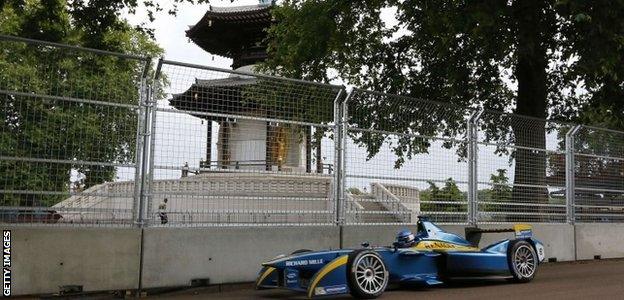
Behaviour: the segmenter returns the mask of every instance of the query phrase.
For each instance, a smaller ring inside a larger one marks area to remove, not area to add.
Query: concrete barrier
[[[149,228],[144,230],[143,288],[177,286],[188,286],[193,279],[209,279],[211,284],[244,282],[254,281],[262,262],[272,258],[281,253],[287,254],[298,249],[317,249],[338,248],[340,240],[338,227],[318,227],[262,227],[240,228],[231,227],[211,228]]]
[[[333,226],[276,227],[147,228],[143,230],[143,254],[142,287],[147,288],[188,286],[193,279],[209,279],[211,284],[246,282],[253,281],[262,262],[282,253],[286,254],[299,249],[319,249],[338,248],[342,239],[343,248],[359,247],[361,242],[367,241],[374,245],[391,245],[398,230],[406,228],[416,231],[415,226],[361,226],[352,225],[341,228]],[[138,289],[139,283],[141,229],[99,228],[27,227],[8,226],[12,229],[13,255],[12,267],[14,295],[54,293],[63,285],[82,285],[85,291]],[[578,259],[592,259],[596,254],[604,258],[624,257],[624,224],[533,224],[534,235],[544,243],[547,257],[563,261]],[[483,234],[480,247],[502,239],[512,237],[512,233]],[[440,226],[449,232],[464,235],[465,225]],[[511,227],[511,224],[479,226],[483,228]]]
[[[10,229],[12,240],[12,295],[19,295],[57,293],[60,286],[69,285],[82,285],[84,291],[96,291],[134,289],[138,286],[140,247],[140,229],[127,229],[39,227],[3,226],[3,229]]]
[[[603,258],[619,258],[624,257],[624,224],[576,224],[576,232],[575,234],[576,240],[577,260],[594,259],[594,256],[600,255]]]

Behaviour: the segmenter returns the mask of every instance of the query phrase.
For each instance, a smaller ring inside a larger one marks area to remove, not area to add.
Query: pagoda
[[[266,1],[261,1],[256,5],[229,7],[217,7],[211,6],[199,22],[192,26],[186,33],[187,37],[204,50],[213,54],[233,59],[232,69],[237,69],[241,67],[255,64],[263,61],[267,58],[266,45],[263,41],[266,37],[266,29],[272,24],[272,17],[270,11],[273,4]]]
[[[267,94],[271,92],[265,92],[269,86],[257,77],[242,74],[232,73],[222,78],[196,78],[194,83],[185,92],[173,95],[169,103],[177,109],[196,112],[195,116],[208,121],[206,159],[200,163],[201,169],[239,169],[321,173],[326,169],[331,173],[331,166],[325,168],[321,154],[320,141],[312,142],[313,128],[309,126],[295,126],[266,121],[267,118],[285,119],[292,120],[293,112],[287,116],[274,111],[288,110],[290,108],[267,108],[248,96],[251,91],[262,89],[258,94]],[[219,7],[211,6],[201,19],[186,32],[188,38],[208,53],[233,59],[232,68],[237,71],[254,72],[254,65],[267,59],[266,29],[274,22],[270,11],[274,3],[267,1],[260,1],[255,5],[228,7]],[[211,154],[213,145],[217,147],[217,158],[213,158]],[[218,134],[214,138],[212,128],[214,124],[218,125]]]

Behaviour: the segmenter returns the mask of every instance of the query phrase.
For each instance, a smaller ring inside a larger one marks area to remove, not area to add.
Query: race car
[[[372,247],[367,243],[363,243],[361,248],[318,251],[299,250],[289,255],[282,255],[263,263],[256,282],[257,289],[282,288],[307,293],[308,298],[349,293],[355,298],[372,299],[381,295],[389,285],[396,286],[416,284],[430,286],[441,284],[453,278],[478,277],[505,277],[514,282],[529,282],[534,278],[538,266],[545,258],[544,245],[532,236],[532,229],[530,225],[515,225],[509,229],[486,230],[475,228],[466,228],[466,238],[445,231],[422,216],[418,221],[416,234],[406,231],[400,232],[392,246],[382,247]],[[477,248],[481,233],[514,232],[516,237],[497,242],[482,249]]]

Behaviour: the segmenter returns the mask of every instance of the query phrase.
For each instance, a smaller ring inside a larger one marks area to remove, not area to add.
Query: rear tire
[[[534,277],[537,271],[538,263],[538,258],[532,244],[524,240],[518,240],[516,241],[512,241],[509,246],[508,255],[508,262],[510,271],[513,277],[511,280],[518,283],[525,283],[531,281]]]
[[[356,298],[363,299],[373,299],[379,297],[387,288],[389,276],[386,266],[381,257],[377,252],[371,250],[363,249],[351,252],[348,257],[347,266],[347,280],[351,295]]]

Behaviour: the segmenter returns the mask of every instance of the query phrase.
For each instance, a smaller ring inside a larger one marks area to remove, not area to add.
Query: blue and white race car
[[[264,263],[256,282],[257,289],[274,288],[283,288],[307,293],[308,298],[349,293],[356,298],[370,299],[380,296],[390,284],[394,285],[411,284],[436,285],[453,278],[466,277],[504,276],[515,282],[528,282],[534,278],[538,266],[545,258],[544,245],[532,236],[531,225],[514,225],[513,229],[482,230],[470,227],[466,231],[467,239],[454,234],[446,232],[425,218],[420,218],[417,225],[417,233],[413,234],[408,231],[400,232],[394,245],[389,247],[371,247],[365,242],[360,249],[347,249],[320,251],[299,250],[289,255],[282,255]],[[476,247],[482,233],[503,232],[515,232],[515,238],[503,240],[481,249]]]

